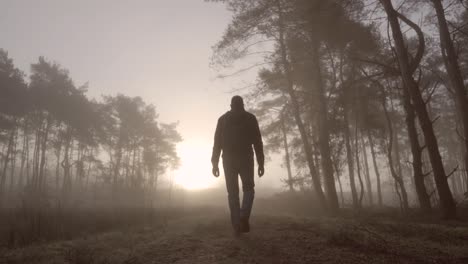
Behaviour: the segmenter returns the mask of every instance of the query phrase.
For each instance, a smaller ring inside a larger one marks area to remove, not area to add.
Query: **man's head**
[[[234,111],[240,111],[244,110],[244,106],[243,99],[241,96],[235,95],[237,96],[233,96],[231,100],[231,109]]]

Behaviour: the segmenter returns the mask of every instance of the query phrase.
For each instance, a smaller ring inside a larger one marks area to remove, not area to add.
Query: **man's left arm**
[[[258,167],[258,172],[260,177],[263,176],[264,172],[264,159],[263,143],[261,134],[258,122],[255,116],[254,118],[254,124],[253,143],[257,161],[259,168]]]

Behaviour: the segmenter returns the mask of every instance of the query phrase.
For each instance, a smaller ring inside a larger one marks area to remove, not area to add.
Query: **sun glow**
[[[214,187],[218,181],[211,173],[211,145],[205,142],[189,141],[185,141],[177,146],[178,154],[181,160],[181,166],[175,173],[174,182],[178,185],[185,189],[192,190],[196,190]]]

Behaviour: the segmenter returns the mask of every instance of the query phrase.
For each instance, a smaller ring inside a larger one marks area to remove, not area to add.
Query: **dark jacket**
[[[254,115],[246,111],[234,111],[230,110],[218,119],[214,140],[214,144],[211,161],[213,165],[218,165],[220,154],[223,153],[223,159],[239,159],[253,157],[252,145],[253,145],[258,163],[260,167],[264,167],[264,162],[263,143],[257,119]]]

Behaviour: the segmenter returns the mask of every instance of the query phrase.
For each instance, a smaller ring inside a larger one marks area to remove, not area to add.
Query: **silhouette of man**
[[[218,119],[214,140],[214,144],[211,161],[213,166],[212,173],[216,178],[220,175],[218,166],[220,154],[222,153],[224,170],[228,195],[228,199],[231,216],[231,222],[236,236],[250,231],[249,220],[254,198],[254,162],[252,144],[254,148],[258,165],[258,174],[261,178],[264,173],[264,161],[263,144],[258,122],[255,116],[244,109],[244,105],[242,97],[238,96],[233,96],[231,102],[231,110],[227,112]],[[241,179],[243,192],[242,207],[240,204],[238,178],[239,174]]]

